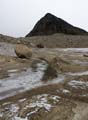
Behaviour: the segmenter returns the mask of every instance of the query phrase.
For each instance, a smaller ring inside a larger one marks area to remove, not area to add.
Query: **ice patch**
[[[72,60],[73,63],[78,64],[84,65],[88,65],[88,62],[77,60]]]
[[[61,91],[64,93],[69,93],[71,91],[64,89]]]
[[[27,116],[26,118],[16,117],[16,115],[13,119],[12,117],[12,120],[28,120]]]
[[[20,98],[19,102],[23,102],[27,99],[25,98],[21,99]]]
[[[38,66],[36,72],[33,72],[32,69],[28,69],[26,72],[22,72],[21,74],[17,76],[13,76],[4,80],[5,79],[1,80],[0,81],[1,86],[0,89],[0,99],[6,98],[4,97],[6,96],[7,98],[8,96],[8,94],[4,96],[2,96],[2,93],[5,92],[9,91],[14,89],[14,91],[11,91],[13,92],[9,94],[9,96],[12,96],[13,93],[13,95],[18,92],[22,92],[26,90],[30,90],[31,89],[39,86],[42,85],[41,79],[44,73],[44,69],[45,70],[47,66],[47,62],[46,65],[44,61],[42,63],[38,64]],[[23,89],[19,89],[20,88],[24,88]],[[20,90],[15,90],[18,89]]]
[[[11,104],[10,109],[11,112],[13,113],[17,113],[19,109],[18,105],[16,104]]]
[[[85,72],[80,72],[72,73],[70,72],[65,74],[69,75],[74,76],[79,76],[88,75],[88,71],[83,71]]]
[[[67,94],[71,92],[70,91],[66,89],[58,89],[60,90],[56,90],[56,92],[61,93]]]
[[[12,70],[7,70],[7,72],[10,78],[11,77],[12,77],[19,73],[19,69],[10,69]]]
[[[0,118],[3,117],[3,113],[0,113]]]
[[[64,81],[65,75],[58,75],[58,76],[57,78],[50,81],[45,82],[45,83],[42,81],[41,80],[44,74],[44,70],[45,71],[47,67],[47,63],[45,61],[41,61],[43,62],[37,64],[37,68],[35,73],[35,71],[32,71],[32,69],[28,69],[28,70],[23,72],[19,74],[16,75],[18,76],[12,76],[6,79],[0,80],[1,87],[0,88],[0,100],[1,100],[10,96],[12,96],[18,93],[28,90],[30,90],[37,87],[47,85],[59,83]]]
[[[50,99],[51,99],[55,102],[53,103],[60,102],[58,101],[62,98],[58,96],[53,95],[55,96],[51,96]]]
[[[35,110],[27,114],[27,116],[29,116],[37,112],[38,110],[39,109],[35,109]]]
[[[67,52],[71,52],[82,53],[88,53],[88,48],[67,48],[63,49],[60,50]]]
[[[5,102],[7,103],[3,103],[3,106],[10,104],[10,102]]]
[[[75,88],[79,88],[84,89],[88,88],[88,82],[79,81],[73,80],[71,81],[67,84]]]
[[[88,94],[83,94],[81,95],[78,96],[84,97],[88,97]]]
[[[19,70],[17,69],[12,69],[7,71],[9,73],[17,72]]]

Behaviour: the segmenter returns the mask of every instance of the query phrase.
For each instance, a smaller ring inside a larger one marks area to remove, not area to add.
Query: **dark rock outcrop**
[[[43,81],[51,80],[55,78],[57,78],[58,74],[55,68],[50,64],[48,64],[47,69],[46,69],[44,74],[42,78]]]
[[[40,43],[35,46],[38,48],[44,48],[44,45]]]
[[[68,23],[62,19],[55,16],[49,13],[46,14],[46,15],[37,22],[33,29],[30,33],[25,36],[27,37],[36,36],[47,35],[51,35],[57,33],[71,34],[74,35],[88,35],[88,32],[87,32],[84,30],[77,27],[75,27]]]

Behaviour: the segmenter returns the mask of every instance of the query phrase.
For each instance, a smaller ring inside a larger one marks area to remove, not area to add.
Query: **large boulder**
[[[16,54],[19,58],[23,58],[30,59],[32,55],[32,49],[27,47],[26,45],[21,44],[17,44],[15,48],[15,52]]]
[[[26,37],[36,36],[49,35],[57,33],[71,34],[74,35],[88,35],[88,32],[87,32],[84,30],[80,28],[74,26],[70,24],[64,20],[53,15],[49,13],[48,13],[38,21],[30,33],[27,34]]]

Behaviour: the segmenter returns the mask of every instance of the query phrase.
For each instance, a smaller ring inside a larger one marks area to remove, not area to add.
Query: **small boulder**
[[[40,43],[41,44],[37,44],[36,47],[39,48],[44,48],[44,45]]]
[[[84,54],[83,56],[86,57],[88,57],[88,54]]]
[[[30,59],[32,55],[32,49],[27,47],[26,45],[22,44],[17,44],[15,48],[15,52],[16,54],[19,58],[23,58]]]

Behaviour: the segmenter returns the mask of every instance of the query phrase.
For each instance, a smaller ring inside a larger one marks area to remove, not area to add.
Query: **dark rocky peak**
[[[48,14],[45,14],[45,16],[43,18],[49,19],[58,18],[50,13],[46,13]]]
[[[50,17],[54,16],[50,13],[47,13],[47,15],[46,13],[44,17]]]
[[[51,35],[57,33],[61,33],[75,35],[88,35],[88,33],[84,30],[77,27],[75,27],[64,20],[55,16],[50,13],[48,13],[38,21],[31,32],[30,33],[26,35],[26,37],[35,36],[47,35]]]

